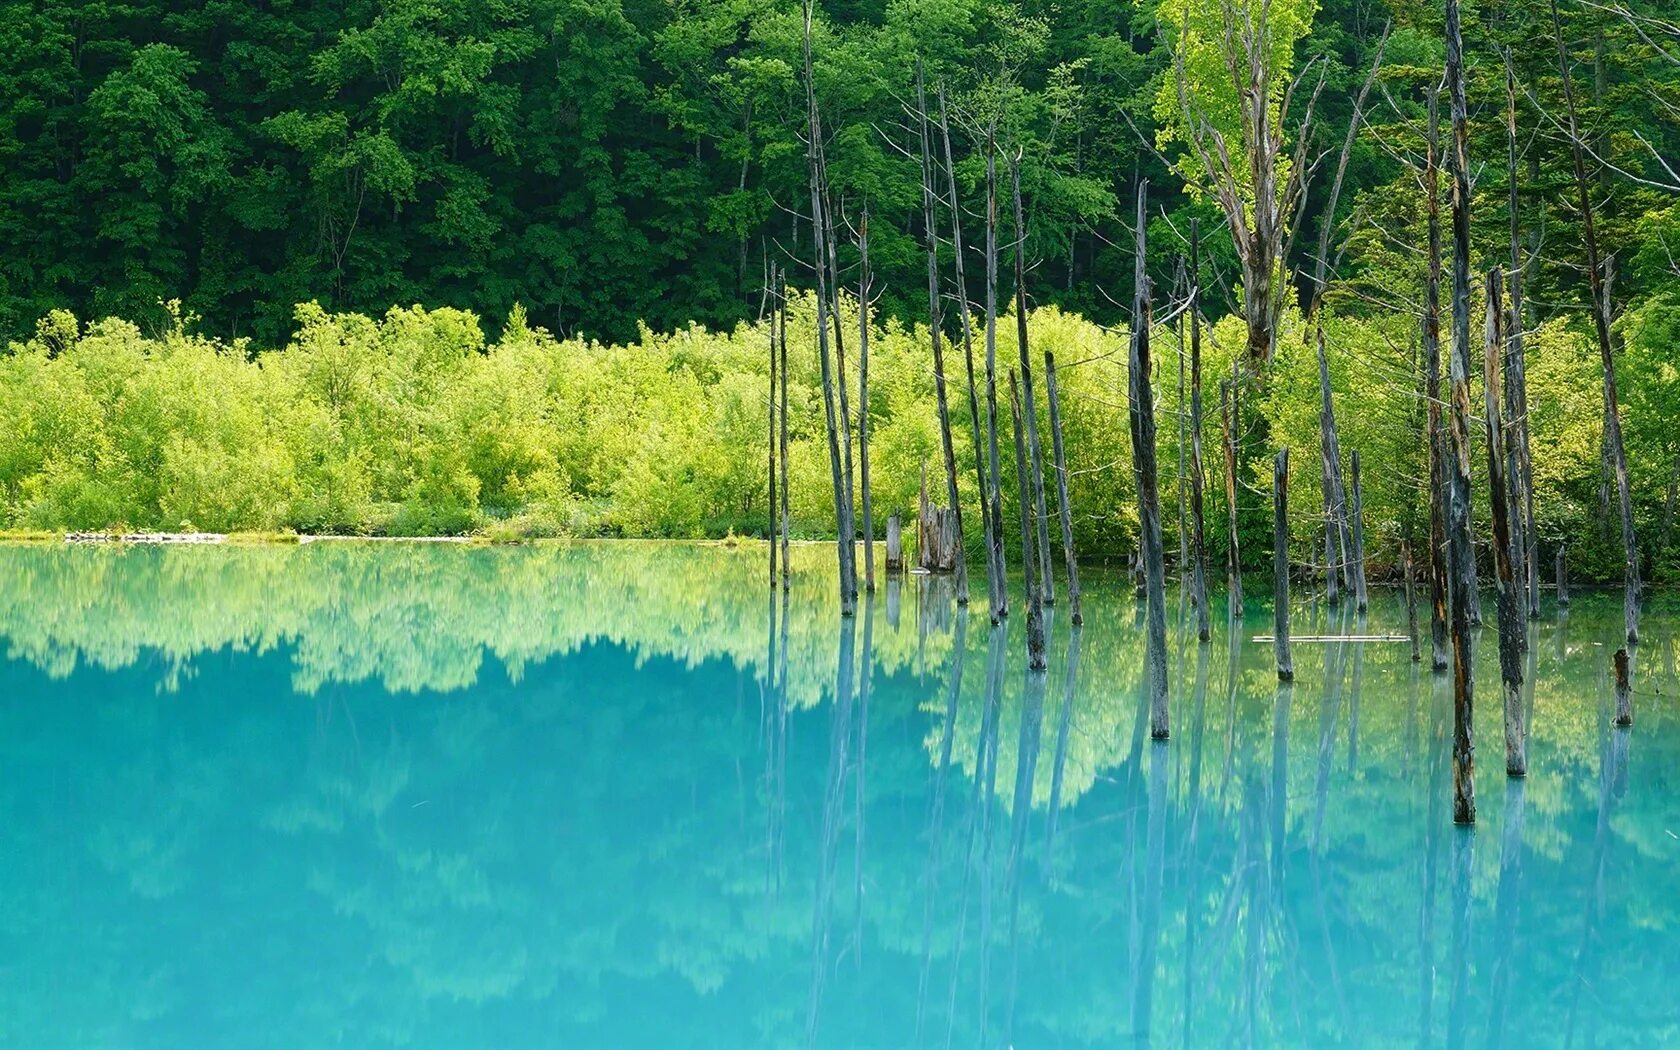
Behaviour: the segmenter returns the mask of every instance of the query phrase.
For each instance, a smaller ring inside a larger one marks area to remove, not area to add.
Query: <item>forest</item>
[[[1363,455],[1369,556],[1379,572],[1429,532],[1426,345],[1445,328],[1441,252],[1451,196],[1444,15],[1438,4],[912,1],[784,5],[752,0],[183,4],[6,5],[0,98],[0,527],[14,531],[136,528],[419,534],[675,536],[765,535],[772,524],[764,473],[774,339],[788,338],[789,520],[795,536],[834,536],[839,505],[825,456],[823,318],[871,354],[869,387],[838,347],[847,460],[867,428],[875,489],[869,534],[947,483],[943,459],[975,463],[979,404],[955,395],[941,412],[934,344],[986,343],[1007,364],[1052,350],[1059,363],[1072,537],[1082,557],[1125,556],[1141,543],[1127,410],[1127,343],[1150,315],[1161,500],[1181,558],[1197,440],[1209,453],[1207,545],[1223,553],[1234,523],[1247,568],[1267,563],[1272,448],[1289,444],[1300,465],[1320,462],[1321,405],[1335,403],[1341,450]],[[1625,556],[1595,325],[1601,308],[1616,367],[1631,516],[1645,579],[1673,579],[1680,462],[1680,270],[1670,249],[1680,233],[1680,33],[1659,6],[1510,0],[1463,10],[1465,246],[1479,343],[1483,271],[1509,267],[1526,375],[1534,534],[1584,578],[1619,579]],[[1200,370],[1239,385],[1232,514],[1218,481],[1222,418],[1216,390],[1194,411],[1187,327],[1200,327]],[[1310,554],[1328,505],[1309,484],[1295,494],[1294,540]],[[1012,509],[1018,481],[1007,451],[991,472]],[[1231,74],[1245,45],[1264,104]],[[981,505],[974,470],[951,478],[961,504]],[[813,212],[811,128],[819,126],[821,207]],[[1028,376],[1029,426],[1047,411]],[[1476,501],[1477,537],[1491,534],[1486,500]],[[1487,457],[1475,455],[1476,492],[1486,491]],[[1220,32],[1261,18],[1255,39]],[[1470,405],[1483,404],[1478,346]]]

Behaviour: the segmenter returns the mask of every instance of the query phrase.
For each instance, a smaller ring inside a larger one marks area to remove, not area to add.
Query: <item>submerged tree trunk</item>
[[[1000,547],[1001,522],[993,516],[989,498],[990,487],[982,438],[973,345],[972,317],[968,299],[964,263],[964,245],[961,229],[961,212],[944,90],[938,92],[940,108],[940,126],[951,217],[953,269],[961,310],[963,345],[970,412],[971,434],[982,514],[983,537],[987,558],[990,613],[995,623],[1000,605],[1006,602],[1006,584],[1001,566],[995,556]]]
[[[820,156],[822,133],[812,74],[811,36],[812,0],[806,0],[804,7],[804,75],[808,110],[807,153],[811,199],[816,288],[816,329],[825,415],[826,431],[837,520],[839,569],[842,617],[851,618],[855,610],[855,591],[852,585],[851,567],[855,552],[846,517],[846,489],[842,471],[839,438],[840,428],[835,405],[834,380],[828,337],[826,270],[826,225]]]
[[[866,204],[862,212],[858,241],[860,261],[858,309],[859,313],[859,402],[858,417],[860,486],[861,492],[866,592],[873,593],[875,589],[873,522],[870,481],[868,439],[869,427],[869,392],[870,278],[868,243],[868,209]]]
[[[1515,461],[1509,481],[1516,498],[1511,508],[1518,527],[1513,530],[1513,545],[1519,557],[1519,582],[1525,592],[1524,605],[1528,619],[1538,619],[1539,591],[1538,546],[1534,514],[1532,461],[1526,387],[1526,368],[1524,342],[1523,286],[1526,269],[1522,255],[1518,184],[1518,150],[1514,66],[1506,62],[1508,166],[1507,164],[1510,256],[1509,295],[1510,300],[1505,370],[1507,418],[1511,430],[1508,439]]]
[[[1274,549],[1273,555],[1274,583],[1274,645],[1278,679],[1284,683],[1294,680],[1289,630],[1290,624],[1289,593],[1290,588],[1288,546],[1289,538],[1287,493],[1288,481],[1288,447],[1282,447],[1277,454],[1274,467]]]
[[[1028,351],[1028,326],[1026,308],[1024,251],[1025,243],[1024,213],[1020,180],[1020,158],[1018,154],[1012,170],[1012,190],[1016,240],[1014,251],[1015,279],[1015,306],[1020,374],[1030,470],[1031,492],[1036,508],[1036,515],[1039,598],[1044,605],[1054,604],[1054,588],[1049,549],[1049,529],[1041,443],[1037,423],[1033,378]]]
[[[943,314],[939,288],[937,232],[933,165],[922,68],[918,61],[916,79],[919,135],[921,154],[924,227],[927,241],[929,328],[935,367],[935,386],[947,495],[954,522],[958,555],[956,567],[957,605],[969,604],[969,594],[957,470],[948,399],[943,344]]]
[[[1439,673],[1449,667],[1448,622],[1447,535],[1445,499],[1446,485],[1446,447],[1441,390],[1440,319],[1441,243],[1438,130],[1438,92],[1431,90],[1428,101],[1428,129],[1425,172],[1428,232],[1427,265],[1422,338],[1425,362],[1425,395],[1427,404],[1428,490],[1430,521],[1428,564],[1431,605],[1432,669]]]
[[[1009,379],[1021,525],[1023,575],[1027,601],[1027,634],[1029,670],[1040,673],[1046,669],[1046,645],[1039,571],[1040,558],[1035,550],[1035,532],[1032,526],[1033,515],[1028,468],[1028,459],[1024,441],[1021,391],[1017,386],[1015,373],[1011,369]]]
[[[1504,342],[1503,324],[1505,319],[1501,273],[1496,266],[1487,276],[1485,291],[1486,312],[1484,358],[1485,427],[1497,597],[1500,660],[1503,695],[1506,765],[1509,777],[1526,776],[1526,729],[1523,697],[1522,638],[1526,631],[1521,605],[1523,589],[1516,575],[1516,547],[1512,533],[1512,511],[1506,461],[1507,437],[1501,413],[1500,359]]]
[[[1410,539],[1406,537],[1401,544],[1401,556],[1408,635],[1410,643],[1412,663],[1417,663],[1421,661],[1420,637],[1415,588],[1415,570]]]
[[[1368,592],[1365,565],[1362,488],[1361,483],[1361,461],[1358,449],[1351,452],[1351,496],[1350,500],[1351,560],[1357,612],[1364,613],[1368,610]]]
[[[985,361],[987,452],[990,489],[987,495],[994,527],[992,536],[993,558],[999,582],[993,612],[994,621],[1004,618],[1008,614],[1006,567],[1002,521],[1001,471],[998,441],[998,421],[996,355],[998,242],[998,220],[996,142],[989,134],[986,141],[985,211],[986,217],[984,257],[985,271]]]
[[[1065,455],[1055,363],[1052,351],[1046,349],[1044,354],[1047,388],[1047,397],[1058,497],[1058,507],[1068,581],[1068,589],[1072,623],[1077,626],[1083,623],[1080,601],[1080,591],[1077,561],[1073,538],[1071,510],[1068,489],[1068,474]]]
[[[1579,207],[1596,335],[1601,358],[1605,423],[1605,442],[1616,482],[1624,553],[1624,623],[1628,644],[1638,643],[1638,616],[1639,563],[1625,450],[1622,435],[1610,327],[1610,309],[1597,239],[1591,191],[1586,172],[1571,73],[1556,0],[1551,0],[1550,9],[1556,40]]]
[[[1191,388],[1190,422],[1191,436],[1191,575],[1192,599],[1196,605],[1199,641],[1207,641],[1212,637],[1207,597],[1207,569],[1204,500],[1205,477],[1202,447],[1202,400],[1199,256],[1199,224],[1193,217],[1190,230],[1191,250],[1189,301]]]
[[[778,532],[777,528],[778,506],[777,467],[777,326],[780,314],[779,305],[774,299],[776,287],[776,270],[772,267],[768,277],[768,293],[772,298],[772,309],[769,326],[769,344],[768,455],[767,465],[768,493],[767,515],[769,548],[769,579],[771,587],[776,587],[778,578]]]
[[[1453,243],[1452,297],[1453,331],[1450,363],[1452,463],[1448,505],[1448,523],[1451,569],[1451,632],[1454,657],[1454,742],[1453,749],[1454,823],[1475,823],[1473,736],[1473,641],[1470,635],[1470,608],[1474,579],[1471,521],[1471,459],[1469,383],[1469,269],[1470,233],[1467,122],[1459,0],[1446,0],[1446,80],[1451,102],[1452,140],[1450,160]]]
[[[1238,368],[1234,362],[1233,379],[1222,386],[1223,437],[1226,503],[1228,519],[1228,547],[1229,605],[1232,613],[1240,618],[1243,606],[1241,559],[1238,520],[1236,434],[1239,421],[1240,403],[1238,380]]]
[[[1135,480],[1138,494],[1147,607],[1146,669],[1150,693],[1150,732],[1155,740],[1169,737],[1168,690],[1165,632],[1164,561],[1159,505],[1156,436],[1150,370],[1151,299],[1146,264],[1147,180],[1139,182],[1135,241],[1134,294],[1129,369],[1130,418]]]
[[[1616,706],[1615,725],[1622,727],[1629,727],[1633,723],[1630,678],[1630,657],[1627,648],[1619,648],[1613,655],[1615,682]]]
[[[790,524],[788,472],[788,418],[787,297],[785,273],[779,273],[777,299],[780,317],[778,327],[779,385],[779,435],[780,501],[782,585],[785,592],[790,586],[789,538]]]
[[[1333,607],[1339,602],[1337,578],[1339,574],[1344,585],[1350,587],[1351,545],[1347,527],[1346,492],[1340,466],[1339,446],[1323,330],[1320,325],[1315,332],[1315,340],[1320,389],[1321,470],[1325,524],[1325,563],[1326,601]]]

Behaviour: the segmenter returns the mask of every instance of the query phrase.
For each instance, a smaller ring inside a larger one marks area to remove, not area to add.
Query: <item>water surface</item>
[[[1082,631],[1052,612],[1049,675],[1027,675],[1020,615],[1000,631],[952,606],[948,580],[895,581],[846,624],[835,614],[829,547],[795,551],[799,572],[786,604],[763,583],[762,549],[625,543],[513,548],[338,543],[256,548],[0,548],[0,1045],[26,1047],[664,1047],[1419,1046],[1647,1046],[1680,1044],[1680,749],[1673,642],[1680,608],[1658,595],[1635,656],[1636,726],[1614,730],[1607,673],[1620,621],[1619,598],[1582,593],[1564,617],[1547,602],[1530,635],[1531,777],[1504,778],[1494,629],[1479,638],[1478,827],[1451,826],[1447,681],[1413,665],[1405,642],[1300,642],[1295,687],[1279,690],[1271,666],[1269,605],[1255,600],[1233,629],[1216,597],[1210,644],[1173,625],[1172,740],[1157,746],[1144,732],[1141,611],[1123,580],[1091,570]],[[1405,630],[1397,595],[1379,591],[1365,623],[1297,595],[1296,633],[1373,635]]]

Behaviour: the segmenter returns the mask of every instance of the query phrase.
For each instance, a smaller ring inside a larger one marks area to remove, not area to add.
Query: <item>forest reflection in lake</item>
[[[1171,631],[1173,737],[1156,745],[1145,730],[1140,607],[1123,578],[1090,571],[1083,630],[1052,612],[1050,674],[1028,676],[1020,621],[999,629],[951,604],[948,580],[897,580],[843,623],[832,606],[831,547],[795,550],[798,574],[787,600],[764,584],[763,548],[625,543],[519,547],[325,543],[291,547],[135,549],[0,546],[0,911],[0,1046],[789,1046],[1666,1045],[1680,1041],[1680,736],[1672,598],[1653,596],[1635,660],[1635,727],[1611,727],[1608,664],[1621,621],[1617,597],[1580,593],[1564,618],[1547,603],[1530,636],[1531,777],[1503,777],[1494,630],[1479,639],[1478,828],[1450,825],[1448,681],[1412,664],[1406,643],[1298,643],[1294,687],[1277,687],[1261,601],[1234,627],[1216,596],[1213,641],[1197,645],[1192,617]],[[1299,598],[1298,634],[1403,633],[1398,595],[1379,590],[1366,622]]]

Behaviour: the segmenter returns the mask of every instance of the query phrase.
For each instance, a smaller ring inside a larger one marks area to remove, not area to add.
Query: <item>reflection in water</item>
[[[1506,793],[1473,831],[1450,826],[1446,679],[1411,664],[1408,644],[1346,641],[1404,624],[1399,597],[1378,592],[1368,627],[1325,610],[1327,642],[1296,642],[1297,685],[1278,686],[1265,644],[1265,605],[1198,646],[1191,623],[1177,640],[1188,725],[1170,742],[1147,740],[1140,608],[1122,574],[1087,573],[1084,628],[1053,622],[1050,671],[1027,673],[1021,623],[973,629],[942,579],[896,578],[850,622],[833,614],[825,549],[794,550],[794,588],[766,596],[757,550],[641,543],[488,548],[313,543],[304,547],[138,550],[0,546],[0,812],[8,842],[0,875],[0,1045],[54,1046],[967,1046],[1659,1045],[1678,1032],[1680,803],[1672,784],[1680,750],[1671,641],[1677,609],[1654,598],[1639,666],[1640,719],[1633,731],[1612,728],[1606,672],[1621,618],[1617,602],[1583,593],[1563,624],[1546,608],[1527,649],[1532,768],[1528,781],[1485,778],[1484,792]],[[1476,721],[1483,740],[1500,740],[1501,711],[1489,704]]]

